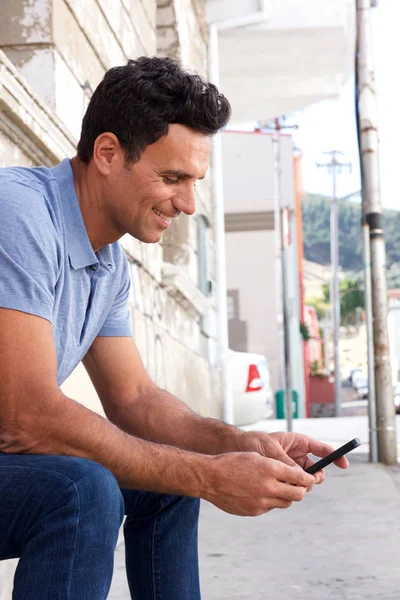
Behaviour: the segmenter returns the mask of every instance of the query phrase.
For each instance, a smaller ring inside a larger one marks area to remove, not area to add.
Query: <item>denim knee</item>
[[[68,475],[72,484],[70,491],[78,503],[81,518],[91,522],[91,531],[99,530],[100,535],[105,535],[108,527],[111,535],[120,528],[124,514],[124,503],[120,488],[113,474],[100,464],[88,459],[68,457],[70,471]]]
[[[188,515],[194,516],[192,518],[197,518],[199,514],[200,504],[200,499],[192,497],[185,496],[171,495],[165,494],[161,496],[161,504],[164,509],[171,509],[171,513],[175,510],[184,511]]]

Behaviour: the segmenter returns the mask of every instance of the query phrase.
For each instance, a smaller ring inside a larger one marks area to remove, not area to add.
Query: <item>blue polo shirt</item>
[[[67,378],[84,356],[97,336],[128,336],[132,335],[127,301],[129,293],[130,280],[126,257],[119,243],[106,245],[95,253],[92,248],[84,224],[73,180],[73,175],[69,159],[52,168],[23,168],[17,167],[0,169],[0,307],[31,313],[51,322],[57,355],[59,386]]]

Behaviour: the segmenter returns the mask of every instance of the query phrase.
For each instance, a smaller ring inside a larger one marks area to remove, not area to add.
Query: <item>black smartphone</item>
[[[353,439],[333,452],[327,456],[318,461],[305,470],[308,474],[314,474],[327,466],[336,460],[349,452],[362,444],[358,437]]]

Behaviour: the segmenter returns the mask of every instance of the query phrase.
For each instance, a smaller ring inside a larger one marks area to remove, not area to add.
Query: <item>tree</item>
[[[306,260],[320,264],[330,265],[330,197],[308,194],[302,200],[303,237],[304,243],[304,256]],[[347,200],[340,200],[339,205],[339,263],[344,271],[359,272],[362,268],[361,204]],[[388,275],[388,288],[400,287],[400,219],[400,211],[383,209],[383,225],[385,233],[385,239]]]
[[[341,316],[341,325],[352,325],[356,324],[357,318],[357,310],[364,308],[364,293],[360,286],[360,282],[356,279],[344,278],[339,283],[340,308]],[[329,284],[323,284],[322,288],[325,302],[329,304],[330,298],[330,288]]]
[[[329,302],[327,302],[325,298],[317,297],[310,297],[305,299],[305,305],[311,306],[315,308],[319,322],[320,320],[321,322],[330,311],[330,307]]]

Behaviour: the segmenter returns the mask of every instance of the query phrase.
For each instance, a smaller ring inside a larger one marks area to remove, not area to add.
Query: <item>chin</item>
[[[152,244],[160,242],[162,237],[162,233],[156,232],[152,234],[147,234],[143,232],[141,232],[141,233],[137,235],[133,235],[135,238],[144,243]]]

